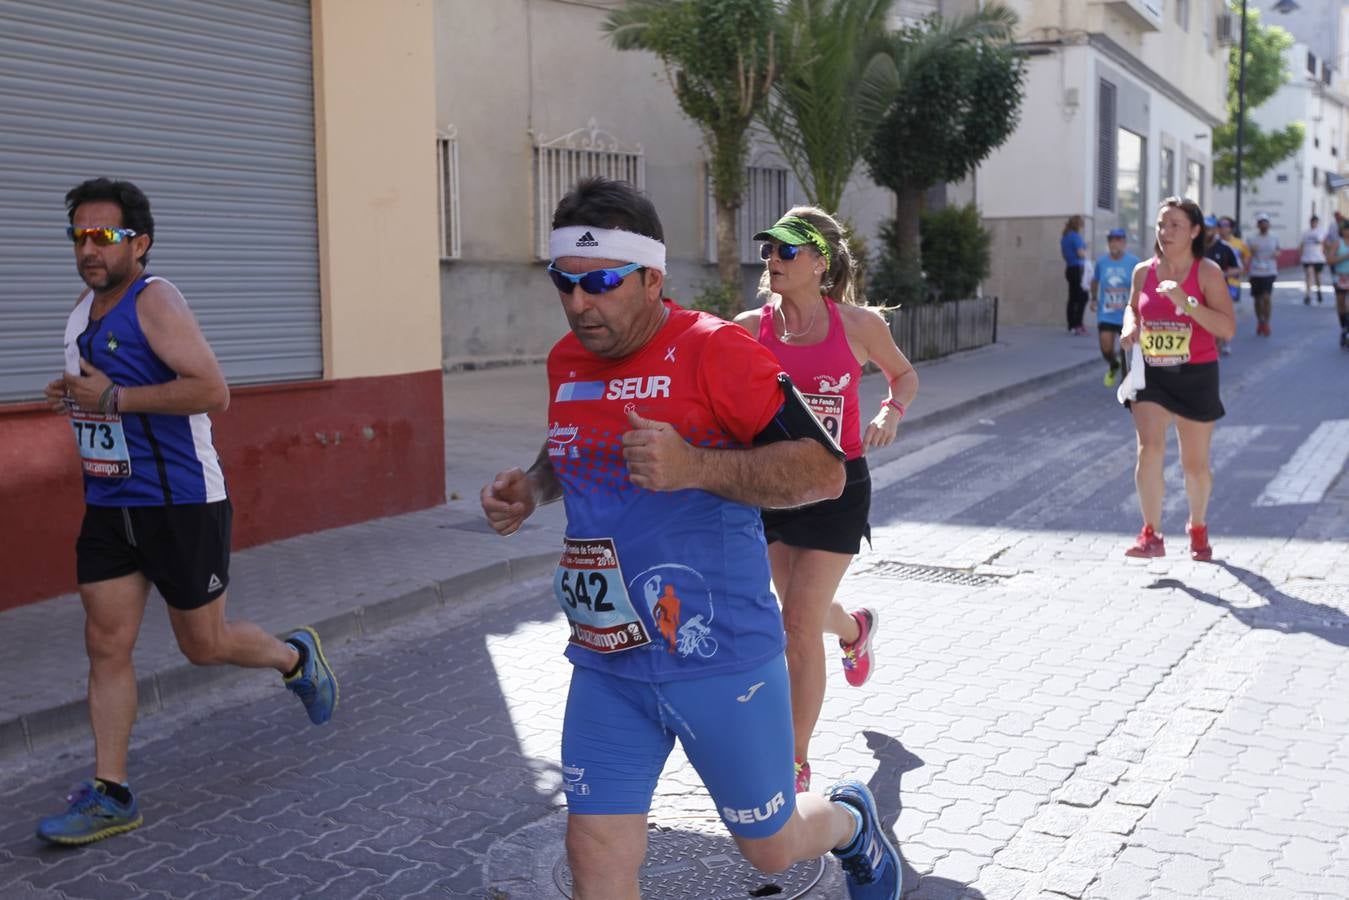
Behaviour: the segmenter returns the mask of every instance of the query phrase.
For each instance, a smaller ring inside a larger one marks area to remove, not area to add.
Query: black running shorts
[[[146,507],[87,507],[76,547],[77,580],[82,585],[122,577],[139,571],[156,586],[170,606],[182,610],[198,609],[222,595],[228,586],[232,515],[232,507],[228,499],[212,503]]]
[[[780,541],[789,546],[855,555],[859,552],[864,536],[870,544],[869,516],[871,493],[871,482],[866,458],[859,457],[845,462],[846,483],[842,494],[837,498],[790,509],[766,509],[761,512],[766,538],[769,543]]]
[[[1251,292],[1253,296],[1259,295],[1263,296],[1272,294],[1276,276],[1251,276],[1249,280],[1250,282]]]

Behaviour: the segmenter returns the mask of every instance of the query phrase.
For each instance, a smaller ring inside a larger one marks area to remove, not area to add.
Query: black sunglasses
[[[772,257],[775,245],[779,259],[783,261],[792,261],[798,256],[801,250],[801,246],[782,243],[776,245],[772,242],[766,242],[761,245],[760,257],[764,260],[768,260]]]

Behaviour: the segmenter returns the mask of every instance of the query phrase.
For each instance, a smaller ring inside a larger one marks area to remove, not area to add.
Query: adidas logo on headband
[[[575,247],[598,247],[599,243],[593,236],[590,231],[586,231],[576,242]]]

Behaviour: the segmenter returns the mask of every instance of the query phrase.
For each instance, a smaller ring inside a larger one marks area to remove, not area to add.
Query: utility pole
[[[1235,151],[1235,207],[1234,214],[1237,227],[1242,228],[1241,210],[1242,206],[1242,178],[1245,114],[1245,61],[1247,46],[1247,0],[1242,0],[1240,30],[1238,86],[1238,116]]]

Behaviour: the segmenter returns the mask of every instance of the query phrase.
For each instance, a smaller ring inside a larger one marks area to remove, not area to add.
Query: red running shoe
[[[794,762],[795,782],[795,790],[797,794],[802,793],[809,792],[811,775],[810,765],[807,761],[797,760]]]
[[[1207,529],[1207,525],[1187,525],[1187,530],[1190,540],[1190,557],[1196,561],[1210,561],[1212,557],[1212,548],[1209,542]]]
[[[870,608],[862,608],[850,614],[859,625],[859,637],[851,643],[845,643],[840,640],[840,646],[842,650],[842,659],[846,680],[851,686],[860,687],[868,680],[871,672],[872,660],[870,645],[874,631],[878,622],[878,615]]]
[[[1139,534],[1134,545],[1125,550],[1125,556],[1139,558],[1156,558],[1165,556],[1163,536],[1157,533],[1151,525],[1145,525]]]

